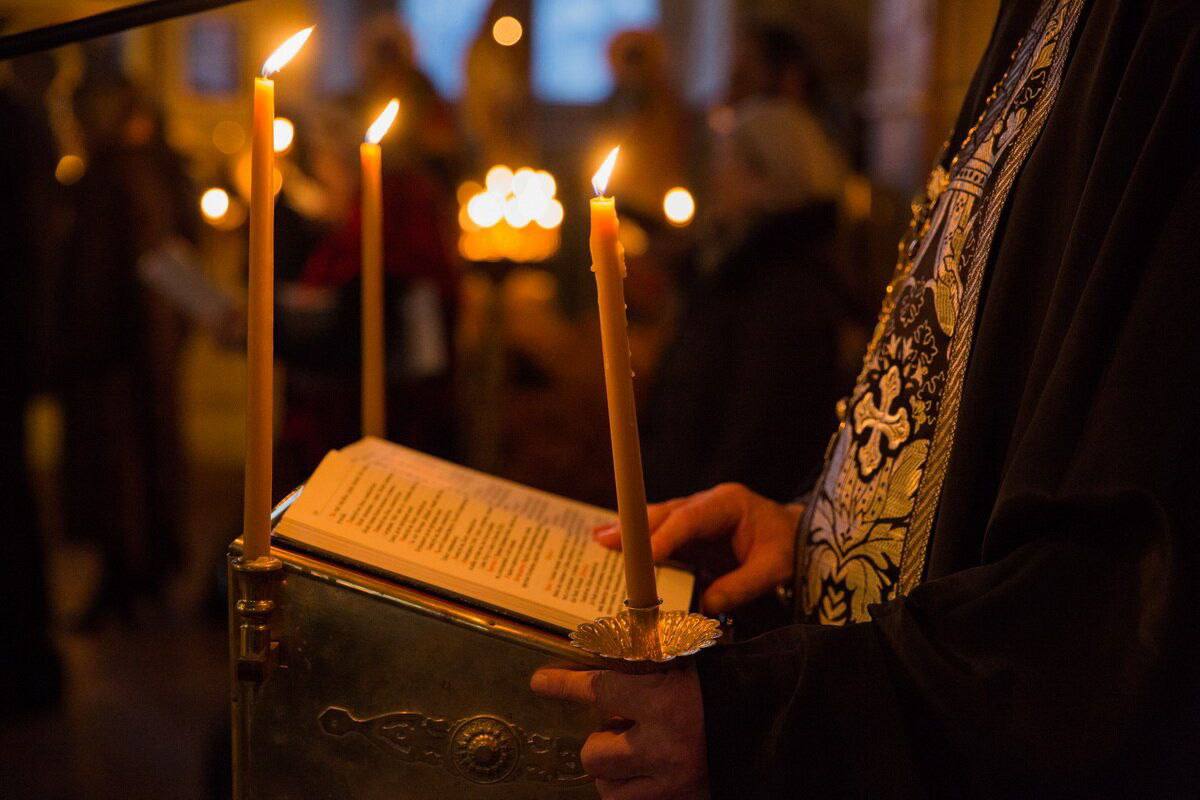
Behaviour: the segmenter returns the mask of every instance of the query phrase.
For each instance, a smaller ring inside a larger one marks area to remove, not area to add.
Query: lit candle
[[[385,392],[383,241],[381,142],[396,118],[400,102],[394,97],[368,130],[360,149],[362,174],[361,225],[361,256],[362,260],[361,317],[361,413],[363,435],[386,437]]]
[[[269,555],[272,467],[273,421],[273,319],[274,131],[274,83],[270,78],[298,52],[313,31],[310,27],[290,37],[264,63],[262,75],[255,80],[253,102],[248,295],[246,449],[244,513],[244,559],[251,560]]]
[[[591,226],[590,247],[598,294],[600,325],[611,437],[628,602],[632,608],[647,609],[659,603],[653,563],[637,423],[623,286],[625,271],[624,253],[619,241],[619,225],[614,198],[603,196],[620,150],[614,147],[591,181],[597,196],[591,199]]]

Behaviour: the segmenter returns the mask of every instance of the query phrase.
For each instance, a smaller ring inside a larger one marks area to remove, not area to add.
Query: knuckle
[[[601,703],[607,696],[609,684],[609,673],[605,670],[597,670],[590,673],[590,679],[587,685],[587,691],[591,702],[595,704]]]
[[[743,483],[731,482],[723,482],[714,487],[713,493],[723,498],[734,498],[741,497],[750,492]]]

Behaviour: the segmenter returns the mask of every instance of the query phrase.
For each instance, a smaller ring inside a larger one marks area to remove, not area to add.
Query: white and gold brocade
[[[975,324],[981,284],[1000,215],[1015,178],[1044,123],[1058,89],[1083,0],[1046,0],[976,122],[952,157],[945,151],[928,182],[923,201],[914,205],[912,222],[900,245],[898,263],[852,394],[838,406],[839,424],[801,526],[797,552],[798,587],[805,619],[824,624],[845,624],[869,619],[869,605],[888,601],[910,590],[923,576],[927,547],[957,423],[958,406]]]

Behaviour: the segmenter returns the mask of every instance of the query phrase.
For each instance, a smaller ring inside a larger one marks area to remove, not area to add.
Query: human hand
[[[615,722],[590,735],[581,751],[581,765],[594,779],[602,800],[701,800],[707,797],[707,766],[701,691],[694,665],[686,669],[646,675],[630,675],[607,670],[584,671],[542,668],[531,677],[531,689],[540,696],[577,702],[595,707]]]
[[[721,613],[754,599],[792,576],[794,571],[795,533],[804,507],[800,504],[782,505],[754,493],[741,484],[725,483],[688,497],[650,505],[648,510],[653,554],[656,561],[666,557],[690,540],[728,537],[739,567],[714,581],[702,597],[702,607],[710,613]],[[593,534],[597,542],[614,549],[620,548],[619,522],[596,528]]]

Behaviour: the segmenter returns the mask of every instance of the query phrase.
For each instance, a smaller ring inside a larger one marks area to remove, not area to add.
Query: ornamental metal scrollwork
[[[396,712],[365,719],[355,718],[346,708],[328,707],[319,717],[320,726],[327,734],[338,737],[357,733],[405,761],[439,766],[474,783],[487,784],[521,780],[564,786],[582,785],[593,780],[583,770],[580,759],[581,740],[530,733],[496,716],[483,714],[452,721],[415,712]]]

